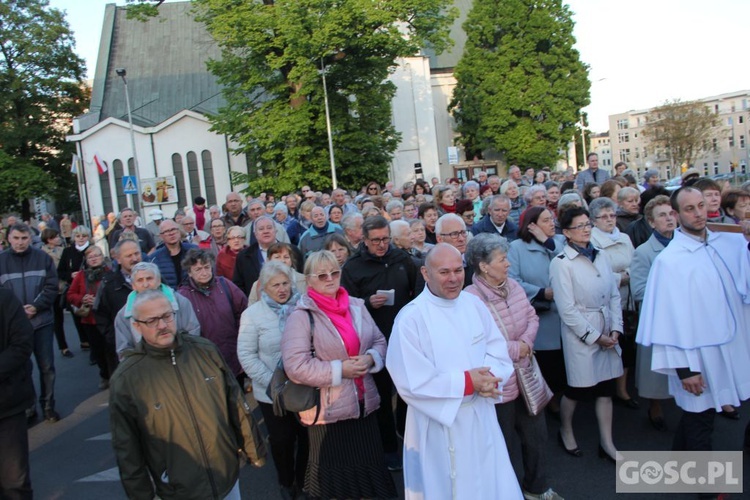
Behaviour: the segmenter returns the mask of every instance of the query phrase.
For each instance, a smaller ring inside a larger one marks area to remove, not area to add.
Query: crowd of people
[[[20,498],[30,497],[26,424],[38,418],[29,357],[34,356],[39,374],[39,404],[45,421],[56,423],[54,337],[63,359],[75,356],[66,339],[64,314],[71,313],[79,345],[98,370],[100,390],[109,389],[113,444],[123,484],[129,497],[194,498],[239,498],[238,475],[242,460],[262,466],[268,445],[283,498],[366,498],[398,496],[391,472],[403,470],[406,498],[452,497],[558,499],[546,461],[547,417],[560,420],[559,445],[572,457],[581,457],[573,418],[578,402],[593,401],[598,425],[600,458],[614,462],[619,457],[613,404],[636,411],[647,402],[646,416],[657,431],[675,431],[675,450],[708,450],[715,413],[738,420],[737,406],[750,396],[750,187],[723,186],[691,169],[682,174],[682,186],[672,193],[660,184],[657,172],[647,171],[641,180],[622,163],[611,173],[599,168],[595,152],[580,173],[510,168],[506,179],[479,171],[474,179],[418,179],[400,186],[370,182],[359,192],[316,192],[306,185],[293,193],[227,194],[222,205],[207,206],[202,196],[169,219],[159,208],[142,215],[130,208],[92,219],[90,227],[46,214],[33,226],[10,215],[0,233],[0,379],[0,387],[13,386],[0,404],[0,448],[13,455],[15,466],[0,466],[0,490]],[[298,414],[280,411],[268,386],[280,366],[294,383],[317,388],[317,405]],[[537,363],[552,395],[544,411],[531,413],[515,371]],[[661,402],[672,397],[684,412],[676,429],[666,423]],[[506,443],[520,439],[522,475],[515,476]],[[267,437],[263,437],[247,402],[253,398],[260,408]]]

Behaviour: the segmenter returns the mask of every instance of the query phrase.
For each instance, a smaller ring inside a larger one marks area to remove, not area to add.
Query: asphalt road
[[[75,500],[102,499],[114,500],[126,498],[120,482],[111,446],[107,407],[108,391],[98,391],[98,369],[88,364],[88,354],[80,352],[71,316],[67,315],[66,322],[67,340],[76,356],[71,359],[61,357],[57,351],[56,365],[57,371],[56,393],[57,407],[62,419],[56,424],[38,423],[29,430],[32,484],[36,499],[71,499]],[[556,437],[560,423],[548,418],[547,460],[550,485],[566,499],[637,499],[664,498],[664,495],[615,495],[615,466],[597,457],[598,436],[593,405],[581,404],[576,412],[575,427],[578,443],[585,455],[580,458],[569,457],[559,446]],[[667,450],[671,448],[672,432],[657,432],[648,422],[645,408],[636,411],[615,406],[614,439],[620,450]],[[246,467],[241,471],[240,482],[243,499],[279,499],[274,468],[270,462],[262,469]],[[744,429],[750,416],[750,405],[746,404],[740,410],[740,422],[717,417],[714,438],[714,449],[741,450]],[[743,468],[745,494],[732,495],[731,498],[750,498],[750,458],[746,452]],[[680,411],[669,401],[665,413],[668,427],[675,429]],[[520,471],[519,442],[515,440],[508,444],[516,470]],[[670,494],[669,499],[696,499],[696,494]],[[401,493],[403,483],[400,472],[393,475]]]

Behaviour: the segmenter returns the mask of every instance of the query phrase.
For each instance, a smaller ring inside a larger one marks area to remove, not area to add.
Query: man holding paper
[[[350,295],[363,299],[376,324],[388,340],[397,314],[413,298],[417,275],[417,269],[409,254],[391,244],[389,223],[383,216],[367,217],[362,226],[363,242],[357,250],[344,265],[341,284]],[[392,470],[401,470],[401,461],[392,406],[387,403],[392,400],[393,384],[386,370],[374,374],[382,405],[378,411],[378,420],[388,467]],[[405,421],[405,404],[399,399],[397,403],[397,412],[401,430]]]

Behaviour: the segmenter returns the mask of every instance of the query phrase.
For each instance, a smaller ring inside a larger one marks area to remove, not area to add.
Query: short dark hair
[[[708,190],[715,190],[721,192],[721,189],[718,183],[713,180],[709,178],[703,177],[705,178],[701,178],[692,184],[692,187],[696,188],[702,192]]]
[[[598,153],[592,151],[587,154],[586,158],[587,162],[592,156],[597,156],[598,158]]]
[[[725,210],[728,208],[733,210],[738,202],[743,198],[750,198],[750,192],[746,191],[742,189],[729,189],[722,194],[721,203],[721,208]]]
[[[187,271],[193,266],[200,263],[202,264],[209,263],[213,267],[215,264],[215,257],[212,252],[205,249],[193,248],[188,251],[181,264],[183,269]]]
[[[679,205],[678,200],[679,194],[685,191],[694,191],[699,192],[702,194],[701,190],[694,186],[682,186],[673,192],[670,197],[671,207],[679,214]]]
[[[46,244],[52,239],[53,239],[59,235],[59,233],[57,230],[50,228],[45,228],[41,233],[41,241],[45,244]]]
[[[559,218],[560,227],[563,229],[570,229],[573,220],[577,217],[583,215],[589,216],[589,212],[585,209],[581,207],[573,207],[563,212],[563,213]]]
[[[373,230],[387,228],[390,230],[388,221],[382,216],[372,216],[366,218],[363,223],[362,228],[363,237],[368,238],[370,230]]]
[[[549,209],[545,208],[547,207],[536,206],[525,209],[521,218],[518,233],[520,239],[527,243],[531,242],[533,236],[528,228],[531,223],[536,223],[543,212]]]
[[[206,199],[200,196],[199,196],[194,199],[194,204],[197,205],[203,205],[206,203]]]
[[[277,242],[269,246],[267,250],[267,260],[270,260],[271,256],[278,254],[282,252],[282,250],[286,250],[290,257],[292,264],[292,269],[297,269],[299,264],[297,255],[293,248],[291,244],[286,243],[282,242]]]
[[[8,234],[9,236],[11,232],[15,231],[27,234],[31,234],[31,229],[29,225],[25,223],[16,223],[9,227],[7,235]]]
[[[644,213],[646,204],[651,200],[659,196],[665,196],[669,197],[670,193],[667,189],[660,185],[657,185],[647,189],[641,193],[640,198],[640,209],[641,213]]]
[[[349,256],[354,253],[354,249],[344,236],[339,233],[331,233],[326,237],[323,248],[330,251],[332,244],[336,243],[348,249]],[[371,217],[367,220],[372,219]]]
[[[431,209],[437,211],[437,206],[432,203],[427,202],[420,204],[418,208],[418,217],[422,219],[426,211],[431,210]]]

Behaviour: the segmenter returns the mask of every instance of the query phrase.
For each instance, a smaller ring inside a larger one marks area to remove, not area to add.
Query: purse
[[[520,394],[525,404],[527,410],[530,416],[535,416],[542,412],[554,395],[546,382],[536,359],[532,351],[529,357],[529,362],[528,366],[522,366],[518,363],[513,363]],[[504,323],[495,307],[480,290],[486,304],[488,304],[497,320],[501,331],[506,340],[509,341],[509,337]]]
[[[280,360],[274,371],[270,382],[266,391],[267,396],[272,400],[274,415],[279,416],[283,416],[288,412],[297,413],[317,407],[317,411],[312,426],[316,423],[319,417],[320,411],[320,390],[319,388],[293,382],[289,378],[285,372],[283,365],[283,360]],[[308,313],[310,324],[310,334],[311,354],[315,358],[315,352],[313,343],[314,323],[313,315],[308,309]]]

